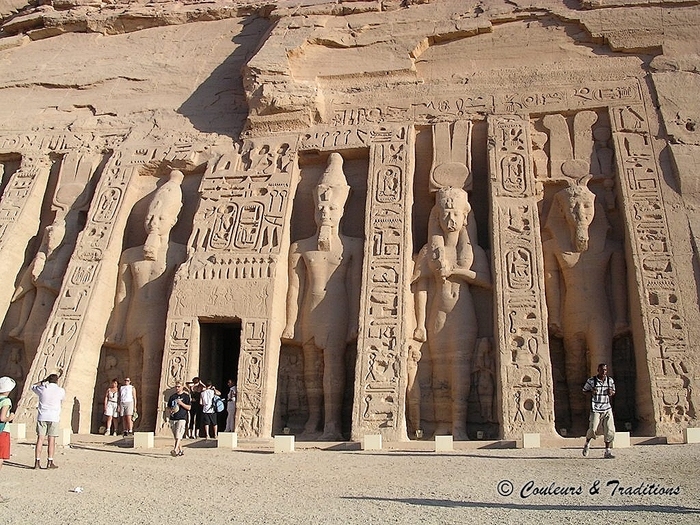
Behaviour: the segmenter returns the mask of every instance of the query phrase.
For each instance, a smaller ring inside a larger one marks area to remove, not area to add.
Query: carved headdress
[[[317,186],[314,191],[314,197],[317,203],[322,202],[336,200],[344,204],[348,198],[350,189],[343,171],[343,157],[338,153],[332,153],[329,157],[327,167],[320,179]]]

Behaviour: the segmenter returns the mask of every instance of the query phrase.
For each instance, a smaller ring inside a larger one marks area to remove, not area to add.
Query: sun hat
[[[16,385],[15,380],[6,376],[2,376],[4,377],[0,377],[0,393],[8,393],[14,389]]]

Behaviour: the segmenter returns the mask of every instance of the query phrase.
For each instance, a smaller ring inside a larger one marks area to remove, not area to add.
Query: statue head
[[[144,223],[145,229],[149,236],[144,247],[144,253],[147,258],[152,258],[151,252],[156,249],[154,238],[168,235],[177,222],[179,213],[182,207],[182,191],[180,186],[184,178],[184,174],[178,170],[171,170],[168,181],[157,190],[148,208]]]
[[[555,196],[555,204],[558,205],[565,219],[571,234],[571,241],[575,250],[581,252],[588,250],[589,232],[589,227],[593,221],[595,214],[595,195],[586,185],[591,176],[587,176],[575,183],[570,184],[567,188],[559,191]]]
[[[465,226],[471,207],[468,201],[468,193],[461,188],[449,187],[439,189],[436,196],[436,205],[438,209],[438,217],[441,227],[444,232],[455,232],[460,231]]]
[[[338,226],[343,215],[345,204],[349,195],[350,187],[347,183],[343,170],[343,159],[341,155],[337,153],[332,153],[329,157],[327,167],[313,192],[315,205],[316,205],[315,218],[316,222],[319,227],[327,226],[334,227]]]

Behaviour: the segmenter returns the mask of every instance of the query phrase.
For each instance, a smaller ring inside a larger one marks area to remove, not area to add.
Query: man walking
[[[169,419],[171,428],[175,442],[171,455],[175,457],[183,455],[181,443],[185,433],[188,412],[191,408],[191,402],[189,394],[185,392],[181,381],[176,381],[175,386],[176,391],[168,398],[168,406],[170,413]]]
[[[613,414],[610,400],[615,394],[615,385],[614,380],[607,375],[608,369],[607,364],[601,363],[597,367],[598,374],[588,379],[583,388],[583,393],[592,396],[591,405],[591,411],[589,419],[589,426],[586,437],[586,441],[582,453],[584,457],[589,455],[590,441],[595,438],[598,427],[602,425],[605,444],[605,449],[604,458],[611,459],[615,457],[612,452],[611,448],[615,435],[615,428]]]
[[[37,438],[35,450],[35,460],[34,469],[40,468],[40,461],[44,438],[47,437],[48,441],[48,458],[47,469],[55,469],[59,467],[54,463],[55,442],[56,438],[59,434],[59,422],[62,402],[65,397],[65,390],[58,385],[58,374],[50,374],[46,379],[32,385],[31,389],[39,398],[37,424],[36,430],[37,434]]]

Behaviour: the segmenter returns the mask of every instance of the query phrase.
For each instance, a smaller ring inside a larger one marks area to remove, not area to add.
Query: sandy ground
[[[28,467],[34,462],[31,440],[12,440],[12,457],[0,471],[0,492],[11,499],[0,507],[0,524],[156,524],[177,523],[306,524],[463,523],[534,524],[543,523],[608,524],[634,523],[655,524],[700,524],[700,445],[638,445],[616,451],[617,459],[603,460],[601,448],[593,448],[588,459],[581,456],[579,440],[570,439],[563,447],[532,449],[483,448],[487,443],[458,443],[455,452],[434,453],[430,442],[407,445],[389,444],[385,451],[361,451],[358,444],[300,444],[294,453],[273,453],[272,442],[242,442],[235,450],[214,448],[214,441],[186,440],[185,455],[176,459],[169,455],[171,440],[157,437],[154,449],[138,450],[131,448],[131,439],[73,435],[73,443],[56,453],[57,470],[34,470]]]

